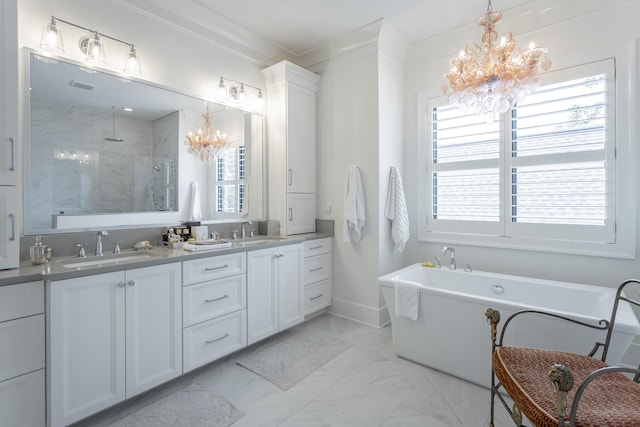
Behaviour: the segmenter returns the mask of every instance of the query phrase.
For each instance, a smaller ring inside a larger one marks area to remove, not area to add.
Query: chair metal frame
[[[528,309],[518,311],[508,317],[503,326],[498,339],[497,338],[497,326],[500,320],[500,312],[490,307],[484,312],[491,327],[492,354],[499,348],[504,346],[504,339],[507,327],[513,319],[519,316],[529,314],[551,317],[596,330],[606,331],[606,337],[604,343],[597,341],[592,349],[586,356],[594,357],[600,348],[602,352],[599,360],[605,363],[611,340],[620,301],[624,301],[632,305],[640,307],[640,299],[633,299],[623,295],[623,291],[626,286],[633,283],[640,285],[640,280],[630,278],[618,286],[610,320],[602,319],[596,325],[583,322],[564,316],[539,310],[532,310]],[[559,427],[575,427],[576,417],[580,399],[586,389],[595,378],[614,372],[620,372],[634,374],[633,381],[640,384],[640,364],[637,369],[618,366],[610,366],[593,371],[577,388],[568,416],[565,415],[566,409],[566,395],[573,385],[573,380],[569,369],[560,365],[555,365],[568,372],[569,385],[567,389],[563,389],[558,383],[551,380],[556,390],[558,403],[557,414]],[[494,412],[496,396],[502,404],[516,425],[522,427],[522,413],[515,402],[512,410],[500,391],[502,384],[496,381],[495,372],[491,366],[491,383],[490,388],[491,394],[490,427],[494,427]]]

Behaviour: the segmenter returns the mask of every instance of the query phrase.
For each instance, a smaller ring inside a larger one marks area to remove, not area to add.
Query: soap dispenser
[[[48,246],[42,243],[42,236],[36,236],[36,241],[34,245],[30,247],[30,257],[32,264],[37,265],[44,264],[48,262],[51,256],[51,250],[49,250]]]

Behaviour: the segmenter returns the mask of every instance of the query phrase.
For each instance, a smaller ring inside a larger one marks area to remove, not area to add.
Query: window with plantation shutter
[[[545,74],[543,85],[491,125],[446,104],[446,100],[434,99],[428,103],[428,133],[427,168],[428,172],[427,231],[557,240],[576,240],[606,243],[615,243],[615,125],[614,60],[606,60]]]
[[[245,196],[245,146],[239,146],[237,147],[230,147],[225,150],[223,155],[216,159],[215,168],[215,184],[216,200],[215,209],[217,214],[236,214],[242,212],[244,206]]]

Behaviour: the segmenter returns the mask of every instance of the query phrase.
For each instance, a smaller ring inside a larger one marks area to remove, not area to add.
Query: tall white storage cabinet
[[[18,141],[18,45],[17,22],[17,0],[4,0],[0,6],[0,21],[2,25],[0,32],[0,166],[0,269],[17,268],[19,264],[19,213],[18,208],[19,204],[17,159]]]
[[[267,146],[269,170],[269,219],[280,221],[280,234],[287,235],[315,232],[316,202],[316,104],[319,76],[287,61],[283,61],[263,70],[267,86]]]

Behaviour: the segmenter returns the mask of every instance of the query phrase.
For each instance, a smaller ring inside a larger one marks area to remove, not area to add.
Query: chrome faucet
[[[103,252],[102,237],[108,235],[108,231],[101,231],[97,233],[97,237],[95,251],[95,255],[98,256],[103,256]]]
[[[241,236],[243,239],[247,237],[245,227],[245,225],[252,225],[252,223],[251,221],[247,221],[241,224]]]
[[[441,254],[445,256],[448,251],[450,254],[450,260],[449,269],[452,270],[456,270],[455,256],[455,252],[454,248],[445,246],[442,250]]]

